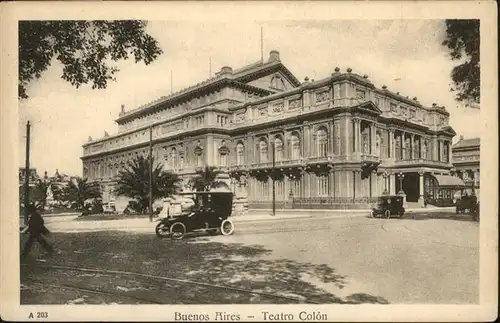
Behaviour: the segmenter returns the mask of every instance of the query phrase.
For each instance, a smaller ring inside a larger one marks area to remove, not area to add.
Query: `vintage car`
[[[385,195],[379,197],[376,207],[373,208],[371,212],[371,217],[382,217],[389,218],[394,215],[400,218],[404,215],[405,211],[403,204],[403,197],[398,195]]]
[[[464,213],[468,213],[472,214],[476,208],[477,206],[477,198],[475,195],[471,195],[465,194],[466,195],[462,195],[459,199],[458,197],[455,204],[456,212],[456,214]]]
[[[472,219],[475,221],[479,222],[480,218],[480,203],[477,203],[475,207],[471,210],[472,215]]]
[[[156,226],[155,231],[158,237],[165,237],[169,236],[173,239],[182,239],[187,233],[194,232],[206,232],[209,234],[214,235],[219,232],[223,235],[231,235],[234,231],[234,224],[229,218],[232,214],[233,192],[195,192],[193,193],[184,193],[193,197],[194,205],[188,208],[182,210],[180,214],[176,216],[169,216],[158,220],[160,223]]]

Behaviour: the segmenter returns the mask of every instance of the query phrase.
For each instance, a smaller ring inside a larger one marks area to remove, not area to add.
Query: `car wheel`
[[[384,213],[384,215],[388,220],[391,216],[391,214],[390,210],[386,210]]]
[[[460,212],[459,208],[457,206],[456,208],[456,214],[459,214]]]
[[[170,233],[170,229],[168,225],[164,223],[160,223],[156,226],[155,231],[156,235],[161,238],[168,236]]]
[[[222,235],[226,235],[224,236],[230,235],[234,233],[234,225],[232,221],[228,219],[226,219],[222,221],[221,226],[221,231]]]
[[[184,224],[181,222],[175,222],[170,228],[170,232],[171,238],[175,240],[179,240],[183,238],[186,232],[186,228]]]

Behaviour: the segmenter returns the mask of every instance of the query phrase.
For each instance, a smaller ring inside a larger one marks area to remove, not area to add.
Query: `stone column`
[[[405,137],[405,133],[403,132],[401,132],[401,148],[402,160],[405,160],[407,157],[406,152]]]
[[[452,164],[452,144],[450,140],[448,143],[448,163],[451,164]]]
[[[362,120],[358,120],[358,124],[357,129],[358,129],[357,136],[357,149],[358,153],[362,154],[362,144],[361,140],[362,136],[361,121]]]
[[[389,149],[389,155],[388,157],[393,159],[395,158],[394,153],[395,155],[394,142],[394,131],[393,129],[389,129],[389,143],[388,141]]]
[[[376,141],[376,127],[375,123],[371,123],[370,128],[371,132],[370,133],[370,153],[371,155],[375,155]]]
[[[335,173],[334,169],[330,169],[329,172],[329,196],[334,197],[336,196],[335,191]]]
[[[414,153],[415,149],[414,148],[415,143],[414,140],[414,134],[411,134],[411,144],[410,155],[412,160],[418,158],[418,156],[415,156]]]
[[[439,156],[438,153],[439,151],[438,146],[438,142],[437,138],[433,138],[432,142],[433,144],[432,155],[433,153],[431,160],[439,160]]]
[[[354,139],[354,146],[351,151],[355,153],[358,152],[358,143],[357,145],[358,139],[358,121],[357,119],[353,119],[352,126],[353,127],[352,131],[352,135]],[[351,142],[353,142],[349,139],[351,138],[347,139]]]
[[[424,172],[419,172],[419,197],[418,201],[421,207],[424,207]]]
[[[371,193],[370,197],[375,197],[381,195],[379,194],[378,179],[378,175],[376,170],[373,170],[371,176],[371,180],[372,184]]]
[[[395,195],[396,193],[396,178],[395,173],[391,173],[393,172],[389,173],[388,181],[388,185],[389,195]]]
[[[328,125],[328,134],[327,138],[328,148],[328,155],[333,155],[334,153],[334,146],[333,144],[335,139],[334,134],[334,127],[333,125],[334,121],[332,120],[331,119]],[[333,99],[333,96],[332,97]]]

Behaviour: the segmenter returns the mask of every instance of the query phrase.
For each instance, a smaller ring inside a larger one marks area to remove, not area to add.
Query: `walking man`
[[[29,237],[25,244],[21,257],[24,258],[28,255],[34,242],[37,241],[51,254],[53,250],[52,246],[43,238],[42,234],[48,234],[49,230],[45,227],[43,218],[32,203],[28,207],[29,218],[28,222],[28,226],[25,232],[29,233]]]

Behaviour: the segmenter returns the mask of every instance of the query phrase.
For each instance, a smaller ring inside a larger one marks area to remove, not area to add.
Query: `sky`
[[[31,165],[40,174],[47,170],[50,176],[56,169],[65,174],[82,175],[82,145],[90,136],[94,139],[102,137],[105,130],[111,135],[117,132],[116,120],[122,104],[129,110],[204,80],[210,76],[210,59],[212,75],[223,66],[230,66],[234,69],[258,61],[261,55],[261,25],[263,29],[263,53],[266,61],[271,50],[278,50],[283,64],[301,81],[307,76],[311,79],[319,79],[329,76],[337,66],[343,71],[349,68],[361,75],[367,74],[372,82],[377,86],[387,85],[388,89],[419,100],[424,105],[435,103],[445,106],[450,113],[450,124],[457,133],[454,142],[462,135],[466,138],[479,136],[480,128],[469,126],[474,123],[479,124],[479,110],[466,108],[454,100],[454,93],[449,91],[451,84],[450,73],[456,62],[451,61],[446,48],[441,46],[445,29],[443,20],[338,20],[328,21],[284,20],[265,22],[211,22],[149,21],[147,31],[158,40],[164,52],[156,61],[147,66],[142,63],[135,64],[132,60],[116,63],[120,71],[116,76],[117,81],[110,83],[106,90],[92,90],[90,85],[77,89],[61,79],[62,67],[56,60],[41,77],[26,88],[31,99],[19,101],[19,166],[23,165],[25,158],[25,126],[28,119],[31,124]]]

